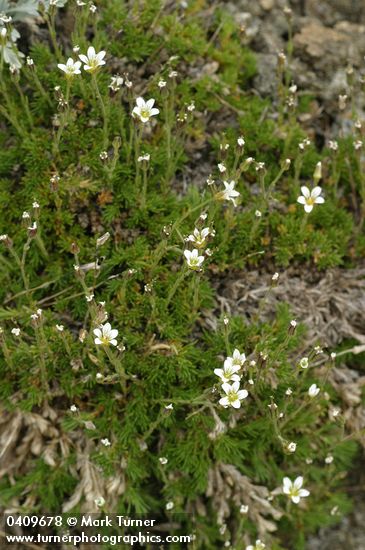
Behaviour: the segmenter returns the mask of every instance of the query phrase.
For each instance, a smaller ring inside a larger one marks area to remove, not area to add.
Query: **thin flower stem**
[[[168,295],[165,306],[167,309],[178,288],[188,274],[189,273],[188,269],[184,266],[184,267],[177,278],[176,278],[175,282]]]
[[[106,108],[97,82],[97,78],[96,73],[92,73],[92,83],[96,96],[98,99],[103,118],[103,147],[104,151],[107,148],[108,144],[108,118]]]
[[[55,26],[55,11],[54,13],[46,14],[45,17],[51,40],[52,45],[58,61],[60,61],[62,56],[61,51],[58,45],[57,38],[57,36]]]
[[[23,92],[20,86],[17,78],[14,79],[14,80],[16,88],[20,97],[21,103],[23,106],[29,124],[32,129],[33,126],[33,118],[30,111],[28,99],[25,97]]]
[[[116,357],[114,355],[112,351],[108,346],[104,346],[105,351],[111,363],[115,368],[118,375],[119,375],[121,387],[124,395],[126,394],[127,388],[126,383],[129,377],[127,376],[124,368],[122,365],[120,360]]]
[[[35,68],[32,70],[28,71],[29,74],[30,72],[32,76],[35,84],[39,92],[44,98],[47,102],[50,107],[53,107],[53,104],[48,94],[42,84],[39,78]]]
[[[147,188],[147,166],[143,166],[143,179],[142,184],[141,203],[141,207],[144,211],[146,208]]]
[[[54,154],[59,154],[59,147],[63,132],[69,120],[70,114],[69,98],[70,94],[71,84],[71,80],[69,77],[66,82],[66,94],[65,98],[66,104],[66,110],[62,115],[62,119],[56,135],[53,147]]]

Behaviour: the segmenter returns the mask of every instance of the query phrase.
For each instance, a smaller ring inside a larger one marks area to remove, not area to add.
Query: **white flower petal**
[[[302,186],[301,188],[301,192],[304,197],[306,198],[310,198],[311,194],[309,188],[305,186]]]
[[[295,480],[293,484],[296,489],[300,489],[302,487],[303,483],[303,478],[302,476],[298,476]]]
[[[321,194],[322,190],[320,186],[317,186],[313,188],[311,192],[311,197],[314,198],[318,197]]]

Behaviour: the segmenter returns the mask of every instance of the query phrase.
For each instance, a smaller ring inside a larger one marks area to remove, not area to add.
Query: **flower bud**
[[[322,163],[320,162],[319,161],[316,165],[316,167],[313,176],[315,184],[317,184],[322,177]]]
[[[75,255],[80,253],[80,249],[77,243],[76,242],[72,242],[71,245],[70,249],[71,253]]]
[[[34,238],[36,235],[38,231],[37,224],[37,222],[33,222],[32,226],[28,227],[28,234],[30,238]]]
[[[2,234],[4,235],[0,235],[0,242],[3,242],[4,246],[8,247],[6,248],[11,248],[13,244],[13,242],[7,234]]]

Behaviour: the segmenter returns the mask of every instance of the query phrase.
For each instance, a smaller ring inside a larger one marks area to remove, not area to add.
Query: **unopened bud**
[[[37,222],[33,222],[32,226],[28,227],[28,234],[30,238],[34,238],[36,235],[38,230],[37,227]]]
[[[75,255],[80,253],[80,249],[77,243],[76,242],[72,242],[71,245],[70,249],[71,253]]]
[[[0,242],[2,242],[7,248],[11,248],[13,243],[9,236],[6,234],[2,234],[4,235],[0,235]]]
[[[314,170],[313,178],[316,185],[322,177],[322,163],[320,162],[319,161],[316,165],[315,172]]]
[[[282,167],[284,170],[288,170],[290,168],[291,164],[291,159],[287,158],[283,161],[282,166]]]

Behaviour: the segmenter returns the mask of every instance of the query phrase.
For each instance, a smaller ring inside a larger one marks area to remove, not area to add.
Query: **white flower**
[[[247,505],[241,505],[240,509],[240,513],[243,514],[247,514],[248,510],[249,510],[249,506]]]
[[[359,150],[363,145],[363,142],[360,140],[356,140],[358,141],[353,142],[353,147],[354,145],[355,150]]]
[[[99,497],[95,499],[94,500],[95,505],[99,508],[103,507],[105,503],[105,499],[104,498],[100,496],[101,497]]]
[[[144,123],[148,122],[152,116],[159,114],[159,109],[154,108],[155,99],[150,99],[146,102],[141,96],[136,99],[136,105],[133,109],[132,114],[133,117],[136,116]]]
[[[260,539],[257,539],[254,546],[252,545],[246,546],[246,550],[263,550],[267,547],[266,546]]]
[[[101,66],[105,64],[104,58],[106,54],[105,50],[98,53],[96,53],[94,47],[90,46],[87,51],[87,55],[81,54],[79,55],[79,59],[84,63],[84,67],[83,67],[85,71],[94,72]]]
[[[118,334],[118,330],[112,329],[110,323],[106,323],[93,331],[96,337],[94,341],[96,345],[107,345],[111,344],[116,347],[117,343],[116,338]]]
[[[20,329],[18,328],[13,328],[11,331],[12,334],[18,337],[20,334]]]
[[[279,278],[279,273],[277,272],[275,272],[272,277],[272,281],[277,281]]]
[[[160,79],[158,83],[158,87],[160,88],[164,88],[166,85],[167,84],[165,80],[161,79]]]
[[[289,396],[293,393],[291,388],[287,388],[286,392],[284,393],[288,396]]]
[[[337,151],[338,149],[338,142],[336,141],[331,141],[331,139],[328,143],[329,148],[334,151]]]
[[[59,69],[66,73],[66,77],[70,78],[74,76],[74,75],[81,74],[80,68],[81,66],[81,62],[79,61],[74,61],[72,58],[68,58],[66,64],[59,64],[57,65]]]
[[[233,353],[232,357],[227,357],[224,364],[225,366],[229,364],[236,366],[242,367],[246,360],[246,357],[244,353],[241,354],[239,350],[235,349]]]
[[[239,383],[240,377],[240,376],[236,374],[240,369],[240,366],[236,365],[233,365],[232,362],[228,363],[227,364],[227,360],[226,359],[223,369],[214,369],[214,374],[215,374],[224,382],[238,381]]]
[[[159,461],[162,465],[166,465],[168,463],[168,459],[165,457],[161,457],[160,456]]]
[[[56,324],[56,327],[57,331],[62,332],[64,331],[64,327],[65,326]]]
[[[150,160],[150,154],[146,153],[138,157],[137,161],[140,162],[149,162]]]
[[[236,205],[236,200],[235,200],[240,194],[239,192],[235,190],[235,181],[231,180],[230,182],[225,181],[223,182],[225,189],[222,193],[222,196],[223,200],[232,201],[235,207]]]
[[[108,232],[107,232],[104,234],[96,240],[96,247],[98,248],[106,243],[110,237],[110,233]],[[105,302],[99,302],[103,307],[105,304]]]
[[[318,388],[316,384],[312,384],[309,388],[308,391],[308,395],[311,397],[315,397],[319,394],[320,390],[320,388]]]
[[[226,395],[219,400],[219,404],[225,407],[231,406],[235,408],[240,408],[241,404],[241,400],[245,399],[249,395],[246,389],[240,390],[239,387],[239,383],[240,382],[236,381],[231,384],[225,383],[221,386]]]
[[[173,405],[171,402],[169,405],[165,406],[165,410],[173,410]]]
[[[287,446],[287,450],[292,453],[294,453],[296,450],[297,444],[294,442],[290,442]]]
[[[94,298],[94,294],[89,294],[91,295],[85,295],[85,298],[87,302],[92,302],[93,298]]]
[[[245,145],[245,141],[243,137],[241,136],[237,139],[237,143],[239,147],[243,147]]]
[[[78,407],[77,409],[76,405],[72,404],[74,405],[71,405],[70,410],[72,412],[76,412],[78,411]]]
[[[321,187],[317,186],[310,190],[306,186],[302,186],[301,189],[302,195],[298,197],[297,202],[303,205],[305,212],[309,213],[312,211],[314,204],[322,204],[325,202],[323,197],[320,196],[322,191]]]
[[[327,464],[331,464],[332,463],[334,459],[332,455],[328,455],[325,459],[325,463]]]
[[[193,251],[185,250],[184,253],[185,259],[186,257],[187,264],[189,268],[195,270],[199,269],[202,264],[204,260],[204,256],[199,256],[199,252],[198,249],[193,249]]]
[[[300,367],[304,369],[307,369],[309,364],[309,360],[308,357],[303,357],[299,362]]]
[[[170,510],[174,507],[174,503],[172,501],[168,501],[170,502],[167,502],[165,508],[167,509],[165,510]]]
[[[107,447],[111,445],[111,444],[108,438],[101,439],[101,444]]]
[[[293,503],[298,504],[301,498],[309,496],[310,492],[306,489],[302,489],[303,481],[303,477],[299,476],[292,482],[289,477],[284,477],[283,482],[283,493],[287,495],[291,499]]]
[[[205,245],[206,240],[210,233],[210,229],[207,227],[200,230],[196,228],[195,228],[192,234],[187,237],[186,241],[191,242],[192,242],[199,248]]]
[[[303,151],[305,148],[309,147],[311,142],[310,141],[308,138],[306,138],[302,141],[304,142],[299,143],[298,148],[299,146],[299,149]]]
[[[262,217],[262,212],[260,210],[256,210],[255,212],[255,216],[258,218]]]
[[[113,91],[115,92],[119,91],[123,84],[124,80],[121,76],[117,75],[116,75],[112,77],[110,83],[108,87]]]
[[[219,171],[222,173],[224,173],[226,171],[226,167],[223,163],[219,163],[218,166]]]

